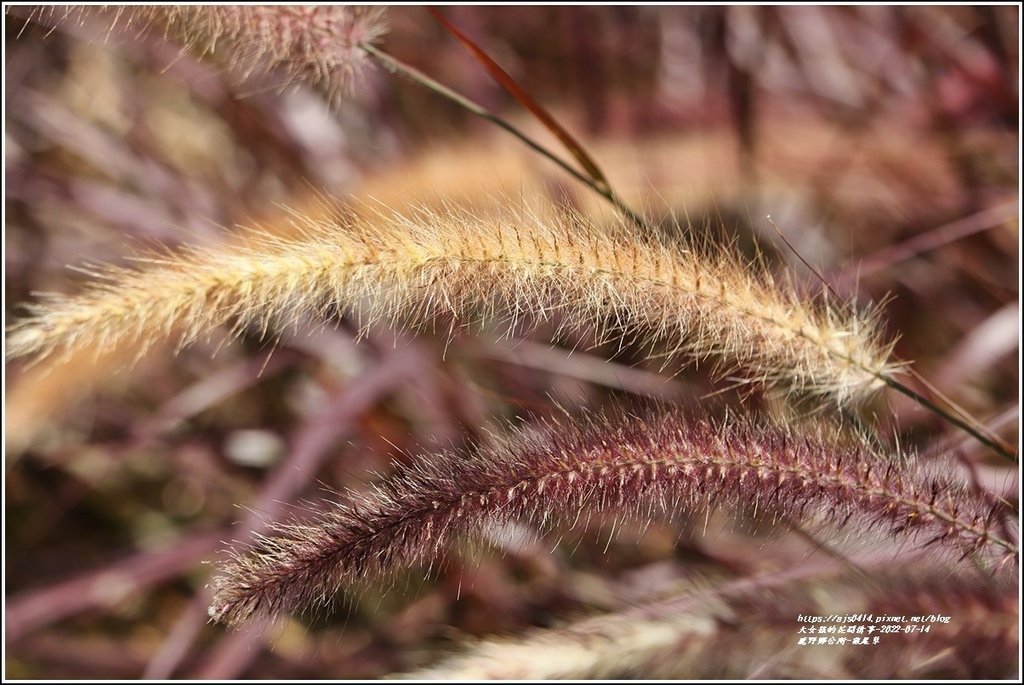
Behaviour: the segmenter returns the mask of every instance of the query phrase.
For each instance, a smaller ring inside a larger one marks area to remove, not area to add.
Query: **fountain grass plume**
[[[111,346],[134,340],[148,345],[181,329],[183,346],[223,325],[270,335],[302,317],[325,323],[348,314],[365,326],[381,323],[417,328],[443,324],[452,330],[504,323],[509,332],[542,322],[556,322],[556,340],[569,330],[591,333],[598,341],[625,345],[641,340],[650,356],[714,361],[720,372],[751,382],[775,384],[849,405],[879,389],[896,367],[888,361],[892,343],[882,343],[876,315],[833,300],[814,301],[777,282],[757,262],[747,263],[729,248],[697,241],[687,246],[660,236],[639,236],[620,224],[607,227],[570,212],[516,210],[480,218],[459,210],[398,212],[379,207],[360,216],[341,212],[326,220],[293,216],[295,230],[287,238],[253,231],[241,245],[196,248],[139,259],[129,266],[93,269],[94,280],[77,295],[47,296],[29,307],[30,315],[8,329],[7,357],[44,357],[88,345]]]
[[[592,516],[608,514],[642,520],[705,513],[716,507],[739,508],[776,522],[783,517],[802,523],[881,531],[905,541],[975,558],[992,567],[1017,561],[1017,543],[1000,537],[999,525],[1008,508],[931,473],[877,456],[861,443],[823,431],[799,431],[736,417],[715,423],[670,411],[649,419],[614,420],[599,416],[582,425],[547,424],[537,431],[518,431],[497,439],[476,454],[444,453],[421,459],[378,485],[374,491],[331,506],[313,522],[282,524],[249,549],[239,551],[215,579],[211,618],[232,625],[324,603],[340,590],[384,577],[407,567],[436,562],[450,541],[474,535],[489,525],[525,521],[542,526],[573,525]]]

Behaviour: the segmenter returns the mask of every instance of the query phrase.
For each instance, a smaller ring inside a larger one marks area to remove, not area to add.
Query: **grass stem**
[[[399,73],[411,79],[455,103],[472,113],[495,124],[505,130],[535,151],[556,164],[578,181],[586,186],[605,199],[633,224],[644,231],[651,231],[652,227],[643,217],[629,207],[611,188],[607,183],[590,177],[582,173],[506,120],[440,83],[413,67],[401,61],[372,45],[362,44],[362,49],[380,62],[392,72]]]

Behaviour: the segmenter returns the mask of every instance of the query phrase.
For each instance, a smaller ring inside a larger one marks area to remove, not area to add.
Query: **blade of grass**
[[[942,393],[922,376],[911,368],[906,372],[935,396],[950,407],[951,411],[947,411],[928,398],[893,378],[889,377],[881,378],[887,385],[910,398],[921,406],[938,415],[971,435],[985,445],[1013,463],[1019,463],[1019,458],[1010,445],[989,430],[979,421]]]
[[[372,45],[361,43],[360,48],[380,62],[389,70],[403,75],[444,97],[474,114],[493,123],[511,134],[532,149],[556,164],[575,179],[603,197],[618,211],[638,228],[647,231],[653,230],[646,220],[627,205],[608,187],[585,175],[504,119],[458,93],[436,81],[414,67],[403,62]]]
[[[485,69],[493,79],[533,115],[555,136],[577,161],[597,185],[610,190],[610,184],[594,160],[566,129],[559,124],[550,113],[531,96],[481,48],[453,25],[434,7],[426,7],[427,11],[450,33],[456,38]]]

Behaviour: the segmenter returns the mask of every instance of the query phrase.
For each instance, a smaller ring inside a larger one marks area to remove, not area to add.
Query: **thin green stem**
[[[621,200],[618,196],[607,184],[588,177],[554,154],[507,121],[458,93],[441,84],[420,71],[371,45],[361,44],[362,49],[377,59],[393,72],[400,73],[448,99],[474,114],[495,124],[511,134],[535,151],[556,164],[573,177],[607,200],[624,216],[639,228],[647,231],[651,230],[650,224]]]
[[[1019,463],[1019,457],[1007,446],[1000,440],[986,436],[978,429],[934,403],[929,399],[888,375],[878,376],[885,384],[913,400],[923,407],[958,427],[1000,455],[1014,463]]]

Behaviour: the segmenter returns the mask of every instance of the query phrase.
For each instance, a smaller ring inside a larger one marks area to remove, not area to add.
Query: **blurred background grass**
[[[569,357],[545,344],[543,331],[525,340],[410,338],[376,330],[357,347],[354,322],[291,331],[275,346],[247,336],[233,343],[153,350],[133,366],[134,350],[103,350],[54,368],[7,365],[5,449],[6,666],[7,677],[372,677],[425,664],[464,636],[514,632],[627,605],[702,576],[734,575],[803,558],[807,541],[784,538],[769,551],[747,543],[765,531],[723,523],[715,536],[689,538],[687,521],[614,535],[585,533],[555,552],[515,530],[494,539],[501,554],[452,554],[435,579],[413,574],[396,589],[345,599],[336,613],[233,634],[205,624],[205,587],[216,552],[265,520],[302,512],[291,504],[326,496],[322,488],[361,488],[397,459],[440,445],[472,445],[502,420],[649,397],[694,405],[719,386],[700,369],[675,372],[602,347]],[[458,7],[444,12],[582,140],[621,195],[672,230],[672,218],[763,248],[776,266],[813,285],[813,277],[767,224],[770,213],[787,240],[843,294],[865,303],[885,297],[888,334],[900,336],[898,355],[1009,440],[1018,440],[1019,7]],[[238,84],[215,59],[196,59],[158,32],[108,35],[102,22],[33,23],[24,7],[5,14],[5,321],[9,324],[34,291],[72,292],[83,277],[66,266],[119,261],[139,249],[229,240],[237,223],[286,230],[284,205],[308,214],[323,212],[317,193],[379,200],[390,206],[454,202],[488,213],[505,201],[550,199],[609,216],[600,199],[490,125],[417,85],[373,68],[333,111],[316,91],[266,78]],[[556,145],[420,7],[392,8],[385,50]],[[894,401],[879,407],[879,423],[928,456],[951,449],[984,486],[1016,499],[1016,473],[910,404]]]

